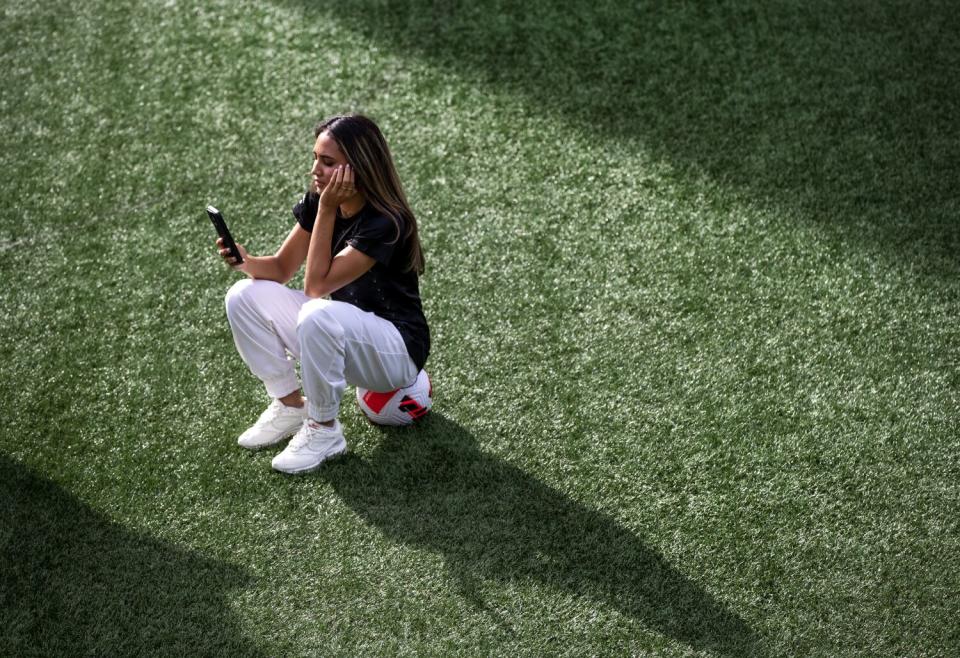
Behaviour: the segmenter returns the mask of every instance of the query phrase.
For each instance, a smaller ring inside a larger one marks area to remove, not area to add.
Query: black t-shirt
[[[424,367],[430,348],[430,332],[422,310],[417,272],[406,271],[409,252],[407,241],[403,239],[404,223],[401,217],[396,224],[390,217],[382,215],[369,202],[360,212],[349,218],[344,218],[338,209],[331,242],[333,256],[349,245],[376,260],[373,267],[356,280],[331,293],[331,299],[346,302],[373,313],[393,323],[401,334],[410,356],[418,370]],[[304,230],[312,232],[319,204],[319,195],[308,191],[293,208],[293,215]]]

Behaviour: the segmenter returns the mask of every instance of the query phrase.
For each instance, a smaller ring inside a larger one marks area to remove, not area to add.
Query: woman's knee
[[[339,302],[326,299],[314,299],[304,305],[300,310],[298,317],[298,331],[301,335],[305,332],[310,332],[317,330],[336,338],[343,336],[344,331],[339,316]]]
[[[236,314],[239,305],[254,281],[250,279],[243,279],[236,282],[230,287],[225,296],[225,304],[227,315],[232,316]]]
[[[282,285],[272,281],[248,279],[241,279],[232,285],[226,294],[225,299],[226,312],[229,317],[234,317],[244,309],[256,308],[262,305],[262,301],[270,299],[274,288]]]

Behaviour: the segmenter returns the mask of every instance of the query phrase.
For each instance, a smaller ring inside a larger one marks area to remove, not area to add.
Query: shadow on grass
[[[501,0],[343,0],[332,5],[299,0],[277,0],[301,9],[307,20],[334,20],[392,52],[414,56],[492,88],[514,92],[528,99],[531,112],[559,115],[599,139],[636,140],[639,147],[696,179],[702,175],[784,208],[791,208],[840,232],[847,241],[868,243],[912,260],[940,255],[932,273],[956,272],[960,250],[960,225],[955,220],[960,204],[956,181],[960,178],[960,85],[956,73],[960,64],[960,15],[954,3],[864,2],[771,3],[758,0],[728,3],[625,2],[614,0],[527,1]],[[507,141],[515,126],[502,125]]]
[[[79,656],[84,655],[260,655],[246,639],[225,598],[224,591],[245,586],[247,578],[241,569],[129,531],[100,516],[61,487],[0,454],[0,624],[0,656],[45,655]]]
[[[391,432],[369,460],[350,454],[320,472],[349,507],[392,539],[442,554],[468,599],[490,613],[478,592],[479,580],[532,580],[610,606],[648,626],[691,647],[729,655],[756,655],[762,651],[747,624],[613,519],[580,504],[507,463],[481,451],[471,433],[436,412],[423,421],[415,435],[403,431]],[[511,632],[510,622],[500,619],[499,623]]]

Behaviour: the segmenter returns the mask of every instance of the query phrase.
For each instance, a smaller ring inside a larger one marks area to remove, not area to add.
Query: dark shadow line
[[[693,648],[729,655],[758,655],[761,647],[747,623],[613,519],[572,500],[519,469],[480,450],[473,435],[453,421],[434,411],[416,430],[392,432],[370,458],[349,455],[319,471],[360,517],[395,541],[441,554],[470,602],[481,611],[485,606],[474,579],[502,582],[533,581],[602,603]]]

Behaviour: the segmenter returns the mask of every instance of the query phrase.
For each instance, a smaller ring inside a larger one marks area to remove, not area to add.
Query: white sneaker
[[[292,435],[303,425],[307,417],[307,411],[306,406],[298,408],[285,406],[279,399],[274,399],[252,427],[245,431],[238,439],[238,444],[243,447],[254,450],[275,444]]]
[[[326,460],[344,452],[346,448],[346,444],[340,422],[336,420],[333,427],[327,427],[315,424],[309,420],[302,424],[301,428],[283,451],[275,456],[272,461],[272,466],[275,470],[291,474],[300,473],[317,468]]]

